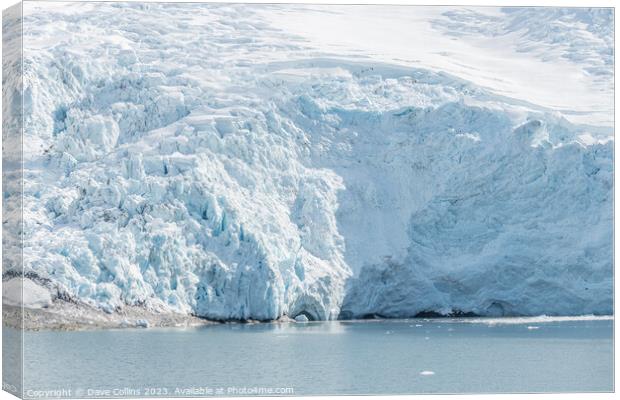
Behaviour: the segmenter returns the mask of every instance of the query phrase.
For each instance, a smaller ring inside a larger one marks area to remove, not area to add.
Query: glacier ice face
[[[545,139],[539,146],[531,146],[547,127],[536,119],[508,132],[503,143],[494,143],[490,149],[481,145],[488,137],[461,139],[471,142],[455,151],[448,146],[436,147],[431,153],[439,159],[454,161],[442,166],[441,187],[425,206],[412,214],[407,231],[410,241],[407,256],[401,260],[388,259],[385,263],[366,266],[352,283],[343,305],[343,316],[378,315],[388,317],[408,317],[430,311],[447,314],[462,312],[484,315],[535,315],[546,314],[567,315],[583,313],[612,314],[612,209],[612,147],[606,143],[586,147],[576,142],[555,146]]]
[[[611,313],[612,143],[608,129],[569,124],[560,114],[503,97],[448,74],[371,60],[345,59],[308,48],[303,39],[272,28],[260,18],[265,9],[230,5],[92,4],[48,9],[33,2],[25,16],[25,82],[24,258],[28,277],[58,298],[85,302],[110,312],[128,305],[141,305],[155,311],[175,311],[219,319],[274,319],[284,315],[321,319],[370,315],[410,316],[422,311],[469,311],[484,315]]]

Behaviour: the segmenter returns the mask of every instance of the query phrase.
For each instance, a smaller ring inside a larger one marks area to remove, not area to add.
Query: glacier
[[[409,317],[425,313],[471,313],[482,316],[611,314],[613,310],[613,119],[607,106],[613,103],[613,58],[592,57],[586,50],[594,42],[596,54],[613,54],[613,28],[606,30],[604,9],[583,24],[557,24],[554,32],[571,43],[541,35],[532,13],[560,23],[567,15],[548,9],[496,12],[485,26],[510,17],[508,27],[526,33],[516,39],[504,26],[474,34],[523,40],[513,47],[516,55],[582,72],[573,89],[585,90],[584,99],[606,85],[595,110],[569,109],[571,104],[556,106],[505,90],[496,90],[458,71],[334,49],[274,21],[296,13],[322,18],[321,12],[300,6],[108,3],[73,4],[25,2],[24,7],[24,126],[23,259],[25,277],[43,300],[42,287],[57,301],[79,302],[113,314],[129,304],[157,312],[173,311],[218,320],[272,320],[285,316],[306,320],[369,317]],[[428,24],[438,35],[471,34],[473,12],[436,14]],[[11,288],[19,278],[20,260],[9,258],[2,278]],[[582,52],[557,52],[557,59],[541,61],[540,54],[556,45],[579,47]],[[5,226],[16,211],[5,204]],[[17,188],[5,187],[5,199]],[[576,10],[577,19],[589,11]]]

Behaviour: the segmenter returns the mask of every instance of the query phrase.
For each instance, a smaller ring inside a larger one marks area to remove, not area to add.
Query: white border
[[[615,0],[522,0],[518,2],[509,0],[504,1],[496,0],[402,0],[314,0],[310,1],[290,0],[285,1],[277,0],[266,1],[262,0],[249,0],[239,1],[221,0],[219,1],[203,1],[207,3],[285,3],[302,4],[306,3],[321,4],[357,4],[402,5],[438,5],[461,6],[543,6],[566,7],[610,7],[615,8]],[[421,400],[438,400],[442,399],[467,400],[482,398],[490,400],[509,400],[532,399],[559,400],[581,400],[585,398],[594,400],[615,398],[615,394],[582,394],[577,393],[573,394],[505,394],[445,395],[410,395],[388,396],[368,396],[376,399]],[[295,396],[284,399],[341,400],[350,400],[363,398],[360,396],[313,396],[303,397]],[[619,190],[615,172],[615,156],[618,152],[618,143],[615,139],[614,144],[614,211],[617,202]],[[4,10],[17,2],[12,0],[0,0],[0,7]],[[0,394],[0,400],[16,399],[16,397],[2,390]],[[121,2],[158,2],[154,0],[109,0]],[[620,242],[618,235],[614,235],[614,255]],[[618,309],[619,301],[618,296],[614,296],[614,309]],[[186,0],[166,0],[166,2],[184,3],[191,2]],[[235,400],[248,399],[248,397],[226,397],[226,399]],[[618,220],[614,217],[614,233],[618,231]],[[614,293],[618,283],[618,274],[614,275]],[[254,399],[268,400],[274,397],[250,397]],[[614,108],[615,112],[614,121],[618,121],[618,109]],[[614,328],[614,342],[617,343],[618,333]],[[618,104],[618,92],[615,90],[615,104]],[[615,368],[615,381],[617,383],[619,374]],[[615,28],[614,33],[616,42],[618,33]],[[72,0],[82,2],[88,2],[85,0]],[[158,398],[155,400],[160,400],[168,398]],[[0,162],[0,173],[2,168]]]

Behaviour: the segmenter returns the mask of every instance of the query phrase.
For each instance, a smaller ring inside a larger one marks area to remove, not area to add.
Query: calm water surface
[[[494,323],[443,319],[352,322],[323,322],[300,324],[226,324],[187,329],[134,329],[75,332],[26,332],[25,337],[25,391],[71,389],[72,396],[93,397],[179,395],[187,394],[226,395],[250,393],[254,390],[293,390],[295,395],[508,392],[613,391],[613,320],[576,320],[556,322]]]

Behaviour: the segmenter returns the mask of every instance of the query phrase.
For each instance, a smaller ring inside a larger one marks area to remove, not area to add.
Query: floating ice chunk
[[[301,314],[295,317],[295,319],[296,322],[303,322],[301,323],[309,322],[309,321],[308,317],[304,314]]]
[[[420,375],[425,376],[430,376],[435,375],[435,371],[425,370],[420,372]]]
[[[537,326],[528,326],[527,329],[530,330],[537,330],[540,328]]]

